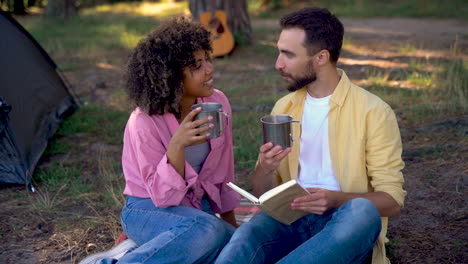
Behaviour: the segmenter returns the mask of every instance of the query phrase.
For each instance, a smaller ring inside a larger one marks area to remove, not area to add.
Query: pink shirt
[[[234,182],[234,170],[232,136],[232,112],[228,99],[221,91],[215,90],[212,96],[203,98],[198,98],[198,102],[215,102],[223,104],[223,110],[227,112],[230,119],[224,134],[217,138],[209,140],[211,149],[199,174],[198,175],[186,160],[185,165],[185,180],[168,161],[166,154],[170,139],[180,124],[172,113],[150,116],[137,108],[131,113],[125,129],[122,161],[126,184],[123,194],[143,198],[150,198],[156,206],[164,208],[172,206],[184,205],[201,209],[201,200],[206,193],[209,197],[211,208],[215,213],[222,213],[235,209],[239,204],[239,195],[225,184],[230,181]]]

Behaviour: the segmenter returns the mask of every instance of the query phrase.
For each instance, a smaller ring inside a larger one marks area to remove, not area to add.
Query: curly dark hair
[[[195,64],[194,52],[201,50],[208,52],[212,51],[210,39],[210,34],[200,23],[192,21],[186,17],[176,17],[165,21],[160,25],[145,38],[140,41],[135,48],[130,56],[127,64],[126,79],[126,90],[131,101],[149,115],[159,114],[161,115],[168,112],[173,113],[178,119],[181,116],[179,106],[180,100],[184,92],[183,83],[183,68]]]
[[[306,36],[304,45],[307,49],[310,56],[321,50],[324,49],[328,50],[330,54],[330,60],[335,63],[337,62],[339,57],[342,46],[344,32],[344,28],[340,20],[327,9],[323,8],[314,7],[312,8],[305,8],[289,14],[284,17],[280,20],[280,25],[283,29],[298,28],[305,30]]]

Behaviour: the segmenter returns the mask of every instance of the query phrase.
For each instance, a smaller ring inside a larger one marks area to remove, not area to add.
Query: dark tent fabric
[[[0,183],[17,184],[30,184],[32,174],[47,145],[48,140],[55,132],[65,116],[72,113],[77,107],[76,101],[57,71],[57,66],[43,49],[26,30],[7,13],[0,11],[0,97],[3,97],[0,101]]]

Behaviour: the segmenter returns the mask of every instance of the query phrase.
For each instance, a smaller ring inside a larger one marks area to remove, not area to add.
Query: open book
[[[226,184],[244,197],[252,202],[266,213],[280,222],[289,225],[295,221],[308,213],[304,211],[291,209],[291,203],[295,198],[309,194],[309,192],[294,180],[291,180],[276,187],[264,193],[258,198],[241,188],[230,182]]]

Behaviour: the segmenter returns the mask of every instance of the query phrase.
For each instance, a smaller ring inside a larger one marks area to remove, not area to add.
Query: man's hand
[[[348,201],[355,198],[364,198],[370,200],[376,207],[382,217],[386,217],[398,215],[400,212],[401,208],[395,200],[387,193],[379,191],[380,192],[356,193],[348,193],[317,188],[306,188],[311,194],[295,198],[291,204],[291,208],[297,210],[302,210],[307,212],[321,215],[331,209],[340,207]]]
[[[259,169],[267,173],[273,172],[279,165],[282,160],[291,152],[291,148],[288,148],[282,151],[282,147],[278,145],[274,147],[273,143],[269,142],[260,147],[260,151],[259,162],[258,167],[260,167]]]
[[[276,170],[282,160],[291,152],[291,148],[288,148],[282,151],[282,147],[278,145],[279,146],[274,146],[272,142],[268,142],[260,147],[260,151],[258,163],[254,173],[251,179],[253,190],[254,195],[259,196],[268,190],[274,187],[275,185],[274,171]]]
[[[311,213],[321,215],[327,211],[331,209],[339,207],[341,205],[340,200],[340,196],[341,192],[332,191],[324,189],[318,188],[306,188],[311,194],[303,196],[294,199],[291,205],[291,208],[297,210],[302,210]]]

